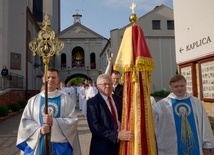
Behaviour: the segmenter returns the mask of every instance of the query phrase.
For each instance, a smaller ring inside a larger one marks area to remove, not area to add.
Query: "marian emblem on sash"
[[[54,116],[52,117],[56,117],[59,111],[59,109],[56,103],[52,102],[48,102],[48,114]],[[45,104],[43,104],[41,108],[41,110],[44,114],[45,112]]]
[[[191,110],[190,106],[186,103],[180,103],[176,105],[174,109],[175,113],[179,116],[181,117],[184,116],[189,116],[191,114]]]

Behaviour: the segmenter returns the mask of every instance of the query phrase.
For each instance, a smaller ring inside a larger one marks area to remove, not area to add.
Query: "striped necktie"
[[[112,115],[117,128],[118,128],[118,126],[116,114],[112,101],[111,97],[109,96],[108,95],[108,99],[110,106]]]

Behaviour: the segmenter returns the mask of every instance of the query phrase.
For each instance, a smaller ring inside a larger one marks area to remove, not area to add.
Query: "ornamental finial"
[[[129,20],[134,26],[138,20],[138,16],[134,13],[134,9],[135,9],[137,5],[133,2],[131,6],[130,7],[131,11],[132,9],[132,13],[130,17],[129,16]]]

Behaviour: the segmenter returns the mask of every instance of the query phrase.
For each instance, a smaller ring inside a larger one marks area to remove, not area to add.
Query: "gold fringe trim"
[[[153,59],[145,57],[138,57],[136,61],[135,65],[131,64],[127,65],[119,64],[115,64],[114,66],[114,70],[123,71],[121,72],[141,71],[139,72],[144,71],[152,71],[152,69],[153,69],[155,65]]]
[[[141,56],[136,59],[136,62],[134,66],[133,64],[127,65],[121,65],[123,64],[119,65],[119,64],[114,65],[114,70],[120,71],[123,72],[133,72],[132,77],[132,82],[134,82],[138,81],[138,79],[136,75],[136,72],[148,72],[149,74],[148,73],[149,82],[153,81],[152,80],[151,72],[155,66],[155,64],[152,58],[144,57]],[[122,75],[121,80],[121,82],[124,83],[125,81],[124,82],[124,78]]]

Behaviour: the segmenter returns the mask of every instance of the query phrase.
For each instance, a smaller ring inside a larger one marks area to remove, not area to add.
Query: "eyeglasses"
[[[103,83],[101,84],[97,84],[99,85],[108,86],[106,85],[111,86],[114,84],[112,83]]]

